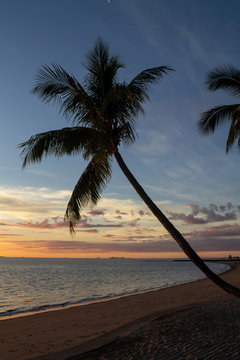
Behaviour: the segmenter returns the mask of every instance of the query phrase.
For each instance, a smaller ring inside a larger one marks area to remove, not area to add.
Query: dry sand
[[[190,283],[145,293],[132,295],[114,300],[97,303],[6,320],[0,320],[0,360],[23,359],[85,359],[178,359],[215,359],[240,360],[240,300],[224,292],[209,280],[205,279]],[[240,287],[240,266],[222,275],[225,280]]]

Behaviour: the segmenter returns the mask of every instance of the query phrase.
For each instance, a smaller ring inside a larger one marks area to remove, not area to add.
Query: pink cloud
[[[14,244],[17,248],[26,249],[24,250],[30,249],[39,250],[47,252],[52,251],[57,254],[60,253],[72,252],[107,253],[115,252],[140,253],[150,253],[172,252],[181,251],[176,242],[169,240],[161,241],[163,240],[143,240],[139,242],[126,240],[116,241],[112,243],[100,242],[89,243],[82,241],[31,241],[11,240],[4,240],[8,243]],[[197,239],[191,240],[191,244],[196,251],[240,251],[240,240],[232,238],[226,241],[216,238],[210,238],[209,240]]]
[[[89,243],[85,241],[80,241],[76,240],[72,241],[32,241],[10,240],[1,240],[4,242],[13,244],[22,249],[32,249],[44,251],[46,252],[51,251],[58,253],[79,251],[79,253],[83,252],[100,253],[123,252],[134,253],[145,253],[154,252],[158,253],[163,252],[173,252],[180,251],[180,249],[176,242],[172,240],[169,234],[158,236],[145,236],[144,232],[137,234],[129,231],[129,234],[122,236],[115,234],[106,234],[102,236],[105,238],[114,239],[111,243],[102,241],[98,241]],[[206,251],[210,252],[221,251],[240,251],[240,225],[236,223],[232,225],[226,224],[218,226],[210,226],[201,231],[196,231],[196,230],[183,234],[187,240],[196,251]],[[96,231],[96,229],[84,229],[81,231]]]
[[[50,230],[54,229],[65,228],[67,229],[69,227],[69,223],[66,221],[61,220],[59,217],[52,217],[52,218],[34,222],[31,220],[27,222],[4,223],[0,223],[0,225],[5,226],[9,226],[22,228],[35,229],[45,229]],[[106,228],[119,228],[123,226],[123,224],[100,224],[88,223],[89,219],[85,216],[83,216],[80,220],[78,224],[76,226],[76,230],[81,229],[85,229]]]
[[[209,204],[209,208],[205,207],[201,207],[195,204],[186,203],[186,205],[191,208],[191,213],[189,214],[180,213],[168,212],[170,216],[169,219],[172,220],[182,220],[184,224],[189,225],[194,225],[205,224],[213,222],[220,222],[225,221],[236,220],[237,218],[236,212],[234,207],[230,201],[225,205],[218,206],[215,204]]]
[[[225,225],[207,227],[203,230],[199,231],[193,231],[186,234],[186,235],[194,237],[200,237],[204,238],[215,237],[224,238],[232,236],[236,236],[240,238],[240,225],[238,224],[227,224]]]
[[[140,243],[122,243],[118,242],[110,243],[101,242],[89,243],[82,241],[45,241],[41,240],[37,241],[23,241],[19,240],[17,241],[11,240],[5,241],[8,243],[14,244],[17,247],[25,250],[30,249],[45,251],[46,252],[53,251],[57,254],[59,253],[74,252],[78,251],[79,252],[103,253],[112,252],[137,252],[141,253],[150,252],[157,252],[172,251],[177,251],[177,247],[175,243],[170,241],[168,242],[152,242],[144,241]]]
[[[62,228],[66,228],[69,226],[67,222],[55,220],[56,218],[53,219],[55,221],[51,222],[47,219],[46,219],[42,221],[38,221],[34,222],[31,220],[27,222],[19,222],[14,224],[10,224],[13,226],[26,228],[39,229],[51,229]]]

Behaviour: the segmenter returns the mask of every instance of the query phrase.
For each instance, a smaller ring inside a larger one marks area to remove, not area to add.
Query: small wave
[[[0,312],[0,317],[9,316],[21,313],[22,312],[24,311],[20,308],[16,308],[14,309],[10,309],[3,312]]]

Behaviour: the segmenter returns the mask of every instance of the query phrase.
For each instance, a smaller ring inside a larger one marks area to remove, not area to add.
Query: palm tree
[[[124,67],[117,56],[110,56],[108,45],[99,38],[92,50],[88,53],[85,66],[88,71],[82,86],[75,77],[70,75],[59,65],[54,63],[51,67],[43,66],[38,72],[33,93],[38,95],[43,102],[56,101],[60,106],[60,112],[72,119],[74,126],[34,135],[27,141],[19,145],[24,156],[23,167],[32,162],[40,162],[44,156],[52,154],[58,157],[66,154],[71,156],[81,152],[83,157],[89,163],[77,182],[67,206],[65,218],[70,223],[70,231],[74,233],[74,226],[79,219],[82,208],[87,205],[95,205],[99,199],[102,191],[111,177],[111,162],[114,157],[125,175],[144,202],[176,241],[190,259],[211,279],[225,290],[230,293],[240,297],[240,290],[225,282],[209,269],[179,232],[149,197],[128,168],[118,150],[120,144],[129,145],[135,141],[135,119],[138,114],[143,112],[142,104],[149,99],[148,94],[151,85],[158,82],[166,74],[173,69],[164,66],[147,69],[141,72],[129,83],[117,81],[117,73],[119,69]]]
[[[228,135],[226,146],[226,154],[236,141],[240,149],[240,103],[229,105],[225,105],[217,106],[203,113],[198,124],[200,132],[203,134],[208,134],[215,131],[216,127],[225,121],[230,121],[230,129]],[[217,68],[208,73],[206,83],[208,90],[215,91],[219,89],[223,89],[238,97],[240,96],[240,70],[232,66],[227,66],[223,67]]]

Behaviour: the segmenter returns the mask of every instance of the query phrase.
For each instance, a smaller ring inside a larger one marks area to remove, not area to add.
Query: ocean
[[[121,258],[99,259],[72,259],[26,258],[12,258],[0,257],[0,320],[7,316],[21,315],[48,309],[101,300],[159,288],[167,287],[196,280],[205,277],[190,261],[179,262],[171,260],[147,259],[127,259]],[[216,263],[208,263],[208,265],[214,272],[219,273],[223,272],[229,268],[227,265]]]

